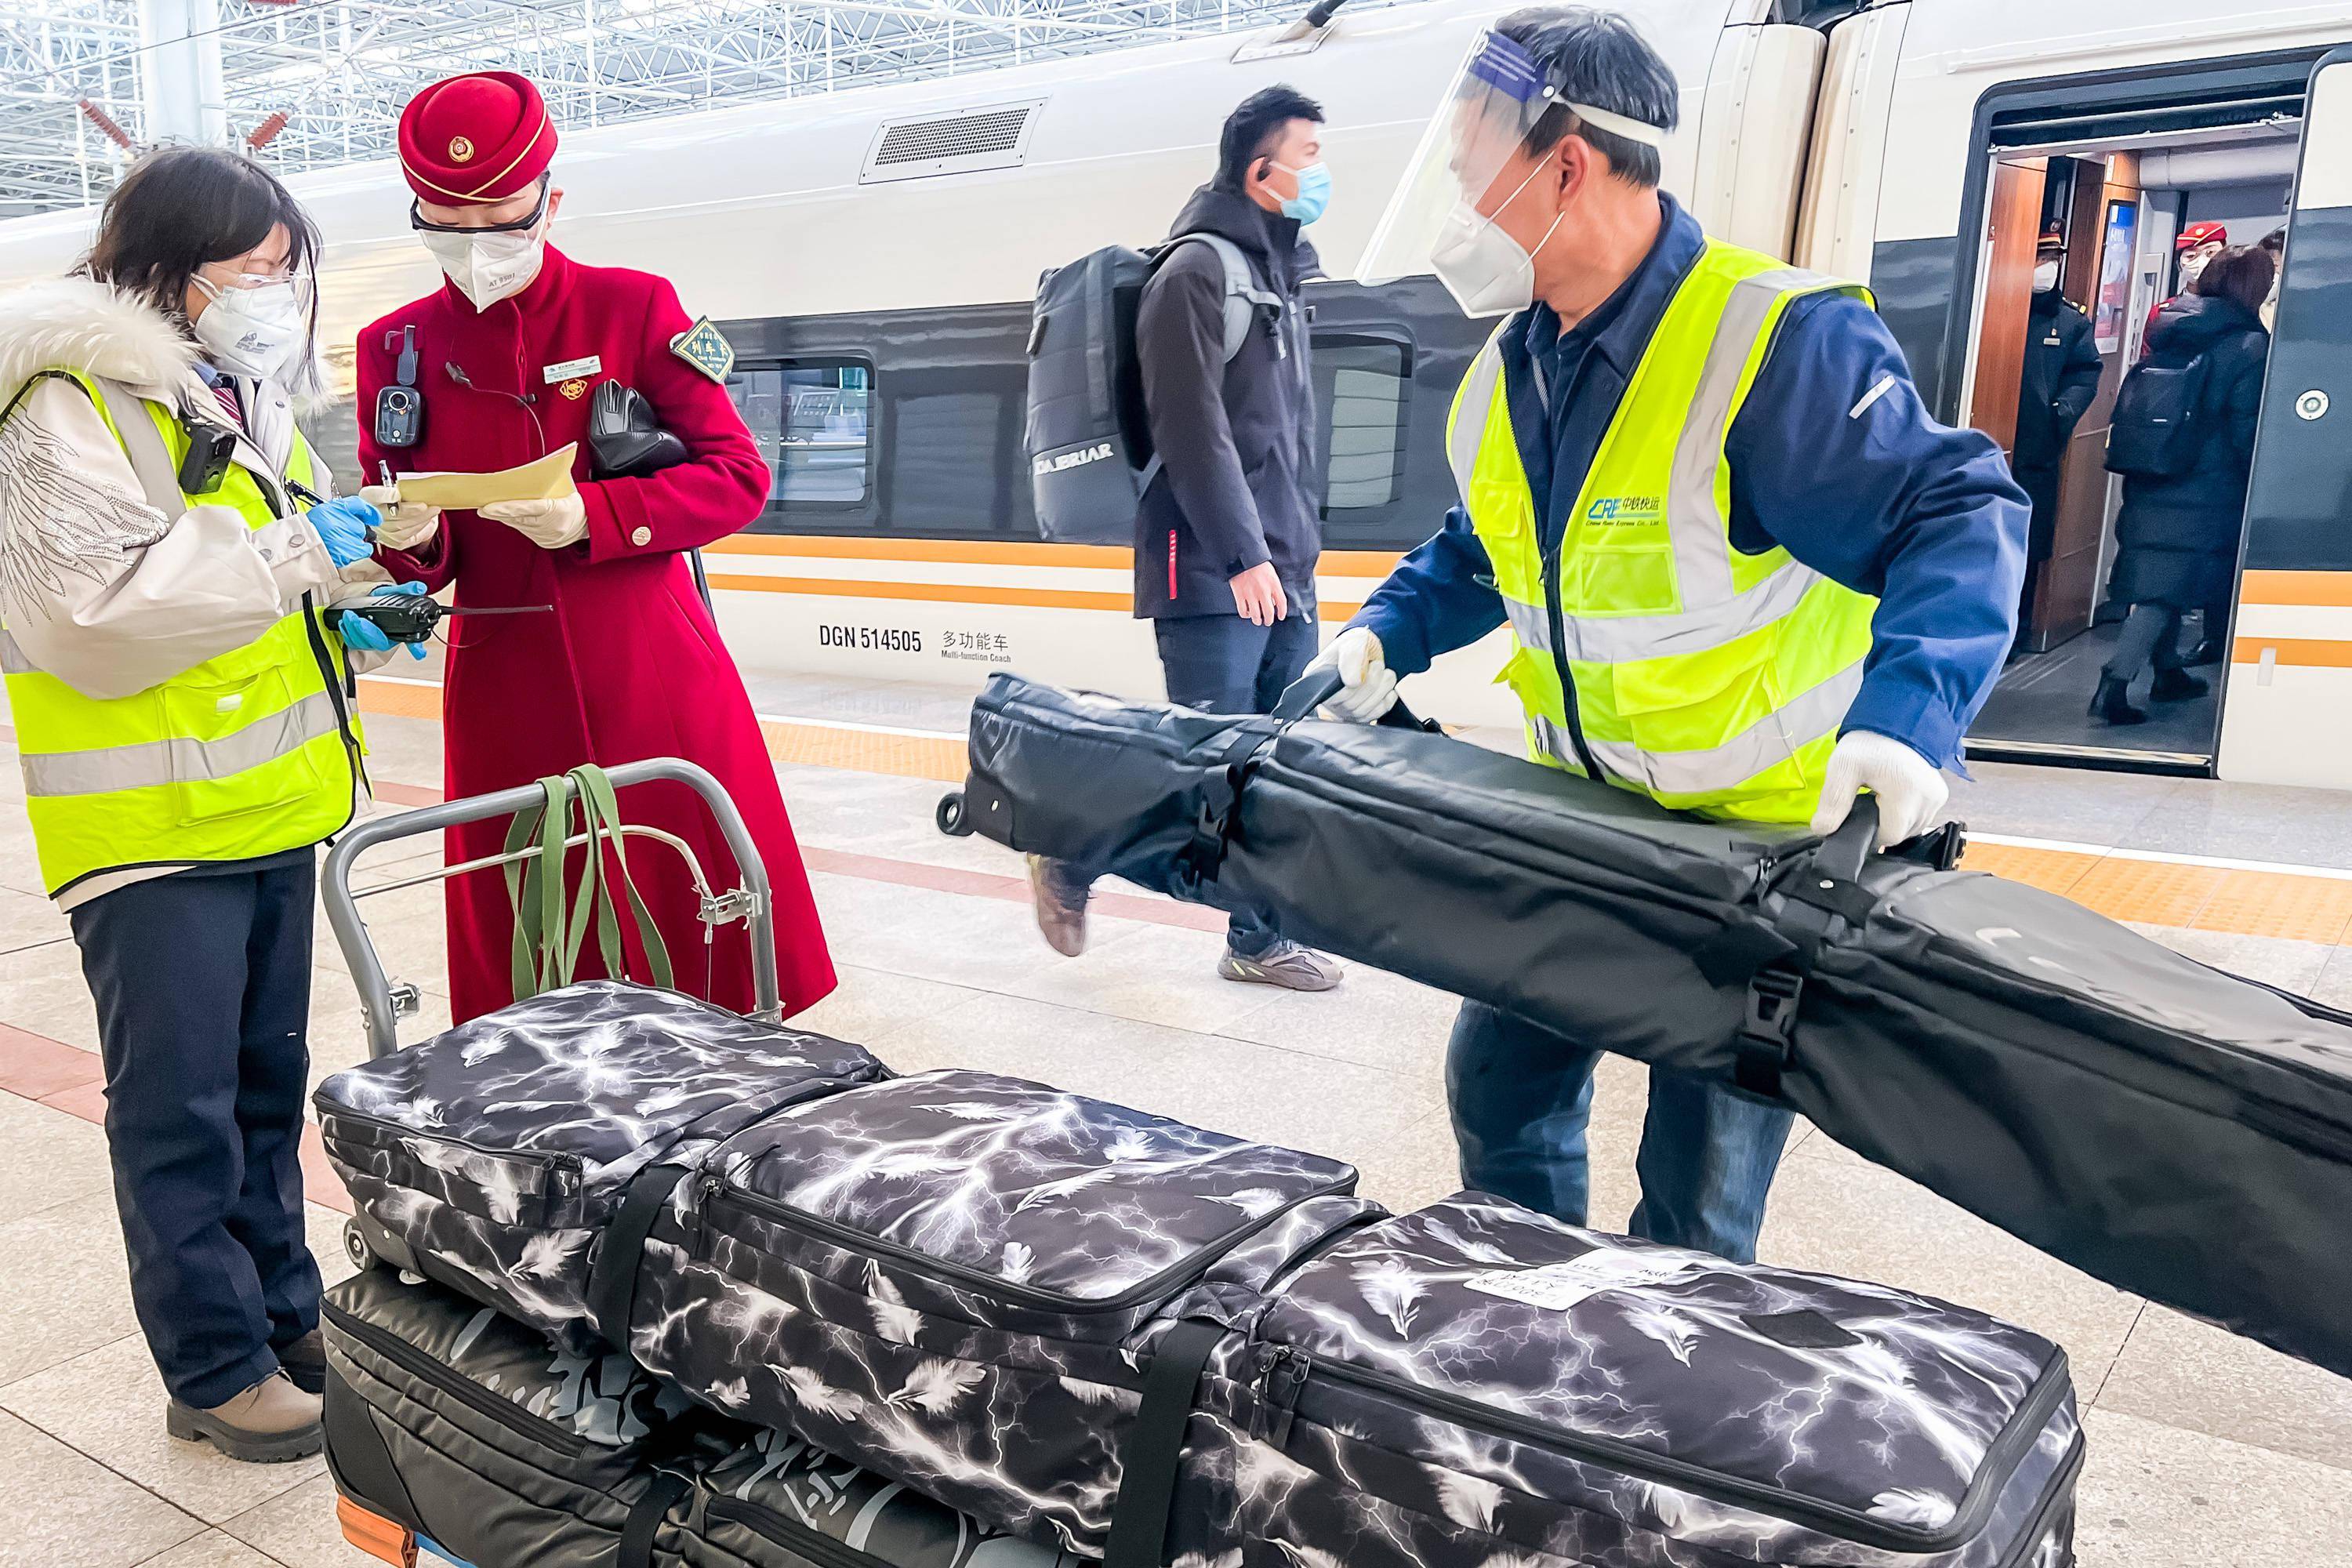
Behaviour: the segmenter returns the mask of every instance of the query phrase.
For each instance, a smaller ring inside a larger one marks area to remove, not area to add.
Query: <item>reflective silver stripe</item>
[[[1791,560],[1752,587],[1723,603],[1674,616],[1593,617],[1567,616],[1563,628],[1570,658],[1582,662],[1614,663],[1714,649],[1796,611],[1808,593],[1822,580],[1819,574]]]
[[[1545,606],[1527,604],[1505,595],[1503,600],[1514,635],[1522,646],[1547,654],[1551,651],[1548,612]]]
[[[1449,458],[1464,504],[1467,507],[1478,453],[1491,416],[1492,405],[1502,371],[1499,328],[1490,338],[1464,377],[1448,432]]]
[[[1745,367],[1778,302],[1791,290],[1829,280],[1805,269],[1790,268],[1758,274],[1735,283],[1717,327],[1671,462],[1667,519],[1683,605],[1693,610],[1723,604],[1734,596],[1727,521],[1717,505],[1716,484],[1723,460],[1724,445]]]
[[[1702,751],[1651,753],[1629,743],[1589,741],[1604,767],[1629,779],[1647,781],[1650,789],[1658,794],[1694,795],[1728,791],[1788,759],[1795,752],[1835,731],[1844,719],[1863,681],[1864,661],[1858,659],[1723,743]]]
[[[106,411],[112,419],[126,457],[150,504],[168,521],[179,519],[188,509],[188,503],[178,484],[177,471],[162,436],[147,411],[147,402],[124,383],[103,377],[91,378],[106,399]]]
[[[213,742],[177,738],[91,750],[22,754],[27,795],[47,797],[80,795],[198,780],[223,780],[291,753],[309,742],[338,731],[336,707],[328,692],[315,692],[283,710]]]
[[[1570,772],[1583,777],[1585,771],[1565,730],[1546,717],[1530,711],[1528,716],[1536,731],[1538,742],[1544,752]]]
[[[26,654],[11,635],[4,628],[0,628],[0,674],[12,675],[37,673],[39,668]]]

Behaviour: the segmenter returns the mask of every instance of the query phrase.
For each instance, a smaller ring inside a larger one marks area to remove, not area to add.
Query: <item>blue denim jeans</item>
[[[1465,1184],[1577,1225],[1586,1224],[1589,1196],[1587,1136],[1595,1068],[1602,1054],[1477,1002],[1465,1002],[1452,1034],[1447,1068],[1449,1099]],[[1750,1102],[1696,1079],[1654,1068],[1638,1163],[1642,1197],[1626,1227],[1635,1237],[1747,1262],[1752,1260],[1769,1189],[1793,1119],[1791,1111]]]

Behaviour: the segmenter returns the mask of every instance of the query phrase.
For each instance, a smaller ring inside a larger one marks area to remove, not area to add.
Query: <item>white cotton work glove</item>
[[[506,524],[544,549],[555,550],[575,542],[585,536],[587,522],[583,498],[577,492],[553,500],[498,502],[479,508],[479,516]]]
[[[1382,647],[1377,635],[1363,626],[1345,627],[1302,672],[1302,679],[1323,670],[1337,670],[1344,683],[1340,690],[1326,702],[1320,710],[1324,717],[1336,721],[1366,724],[1375,723],[1397,700],[1398,678],[1385,666]]]
[[[1884,734],[1856,729],[1841,737],[1832,753],[1819,805],[1811,825],[1814,833],[1827,835],[1849,817],[1858,791],[1867,788],[1876,798],[1879,815],[1876,847],[1883,849],[1926,833],[1943,820],[1949,789],[1941,773],[1908,744]]]
[[[373,531],[374,542],[381,548],[395,552],[411,552],[429,542],[439,531],[442,509],[424,503],[400,501],[397,485],[373,485],[362,488],[359,498],[378,509],[382,520]]]

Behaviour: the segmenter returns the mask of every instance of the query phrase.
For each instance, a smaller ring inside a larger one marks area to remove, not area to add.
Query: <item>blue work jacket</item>
[[[1996,680],[2014,637],[2031,506],[1989,437],[1941,425],[1926,408],[1895,342],[1874,310],[1845,294],[1822,293],[1797,299],[1787,310],[1771,352],[1727,435],[1733,546],[1754,554],[1779,546],[1822,575],[1879,599],[1863,684],[1843,726],[1899,738],[1940,768],[1958,765],[1961,740]],[[1540,303],[1507,322],[1501,341],[1507,399],[1546,548],[1558,541],[1628,382],[1705,238],[1698,222],[1662,192],[1663,227],[1648,257],[1603,305],[1565,333],[1555,312]],[[1351,622],[1375,631],[1390,668],[1407,675],[1504,624],[1505,612],[1484,547],[1458,506],[1440,531],[1403,559]]]

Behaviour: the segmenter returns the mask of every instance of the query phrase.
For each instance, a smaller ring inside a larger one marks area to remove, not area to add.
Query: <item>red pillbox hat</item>
[[[558,137],[539,89],[526,77],[507,71],[488,71],[452,77],[425,88],[404,108],[398,125],[398,154],[404,176],[419,198],[441,205],[488,205],[505,201],[526,191],[550,166]]]

